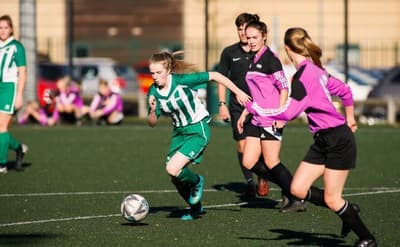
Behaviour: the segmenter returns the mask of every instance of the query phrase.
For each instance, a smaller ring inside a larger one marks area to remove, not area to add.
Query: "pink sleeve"
[[[283,71],[281,70],[279,71],[278,71],[273,74],[274,80],[274,85],[280,90],[278,91],[284,90],[288,90],[288,82],[286,77]]]
[[[117,95],[113,94],[112,94],[110,98],[110,100],[111,100],[109,104],[102,109],[103,115],[107,115],[113,112],[116,108],[118,102],[117,99]]]
[[[59,117],[59,113],[57,109],[55,108],[53,111],[52,117],[55,122],[57,122],[58,121],[60,116]]]
[[[100,103],[100,98],[99,94],[96,94],[93,99],[90,106],[90,112],[95,112],[97,109]]]
[[[350,106],[354,104],[353,99],[352,92],[349,86],[340,80],[332,76],[329,76],[327,84],[327,88],[330,94],[336,96],[340,97],[344,106]]]
[[[274,109],[266,109],[264,115],[272,120],[274,120],[289,121],[294,119],[300,115],[304,110],[306,110],[309,104],[308,101],[308,97],[303,98],[299,101],[295,99],[289,97],[289,98],[284,106],[280,108]]]

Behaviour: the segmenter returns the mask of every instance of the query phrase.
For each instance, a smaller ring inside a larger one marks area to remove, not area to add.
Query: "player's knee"
[[[252,161],[254,160],[245,159],[245,157],[242,161],[242,165],[246,168],[250,170],[251,169],[252,169],[256,162]]]
[[[268,158],[264,159],[264,162],[269,169],[271,169],[275,167],[276,165],[280,164],[280,160],[279,157],[274,157],[272,158]]]
[[[170,175],[175,177],[179,175],[180,169],[178,169],[171,164],[167,163],[166,168],[166,172]]]

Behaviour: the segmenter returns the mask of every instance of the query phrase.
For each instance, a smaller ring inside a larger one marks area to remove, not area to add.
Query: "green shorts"
[[[208,123],[210,119],[207,118],[197,123],[182,127],[179,127],[174,129],[171,143],[167,159],[168,160],[177,152],[181,153],[189,159],[193,164],[197,164],[201,162],[203,154],[203,152],[208,144],[210,139],[210,129]]]
[[[14,107],[16,95],[16,88],[17,88],[15,83],[8,83],[0,82],[0,112],[3,112],[9,114],[13,114],[14,112]]]

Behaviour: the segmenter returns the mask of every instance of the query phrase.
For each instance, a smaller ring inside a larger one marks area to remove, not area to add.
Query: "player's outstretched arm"
[[[247,102],[252,98],[240,89],[229,79],[220,73],[218,72],[209,72],[209,79],[212,80],[213,80],[225,86],[231,90],[236,96],[237,99],[239,103],[243,105]]]

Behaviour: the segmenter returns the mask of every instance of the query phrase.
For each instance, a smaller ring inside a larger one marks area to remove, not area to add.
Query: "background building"
[[[112,57],[122,63],[133,64],[147,58],[156,50],[167,48],[175,50],[184,48],[187,60],[205,68],[205,0],[73,0],[74,45],[76,56],[99,56]],[[282,37],[287,28],[293,26],[301,26],[307,29],[315,41],[323,47],[325,60],[338,58],[338,49],[344,40],[344,11],[343,0],[333,0],[329,1],[315,0],[296,1],[288,0],[275,1],[257,0],[208,0],[209,32],[208,68],[215,64],[223,47],[237,40],[234,19],[241,12],[257,13],[269,26],[269,44],[278,51],[282,52]],[[350,62],[366,67],[385,67],[399,64],[400,16],[400,2],[396,0],[349,0],[349,41],[354,49],[350,52]],[[65,61],[67,52],[67,8],[68,0],[36,0],[37,10],[37,36],[38,52],[57,62]],[[17,27],[19,23],[19,0],[1,0],[2,4],[1,14],[11,14]],[[18,37],[18,27],[16,32]]]
[[[238,40],[234,23],[236,16],[242,12],[257,13],[268,26],[269,30],[268,43],[282,54],[282,58],[287,57],[282,53],[283,35],[287,28],[295,26],[301,26],[308,30],[312,38],[323,48],[325,61],[339,57],[338,47],[343,44],[344,36],[344,0],[325,1],[321,0],[308,0],[300,1],[284,0],[276,1],[254,0],[209,0],[209,69],[218,59],[222,48]],[[392,66],[399,63],[400,59],[399,51],[400,45],[400,2],[396,0],[348,0],[348,9],[349,41],[353,49],[349,55],[350,63],[356,64],[366,67],[383,67]],[[184,46],[189,60],[203,65],[205,40],[204,31],[204,0],[186,0],[184,12]]]

